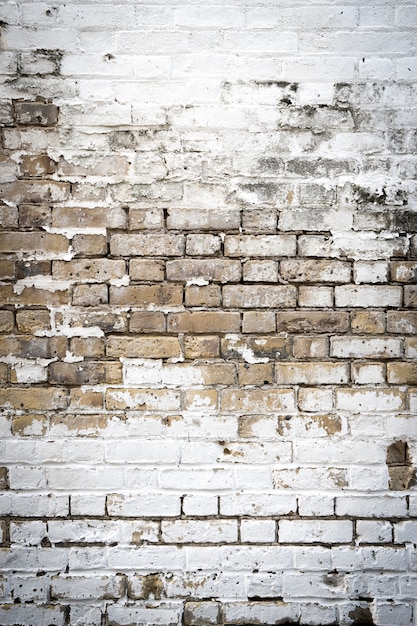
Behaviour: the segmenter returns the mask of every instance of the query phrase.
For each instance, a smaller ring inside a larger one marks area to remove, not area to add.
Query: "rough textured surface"
[[[1,50],[0,263],[0,448],[0,625],[5,626],[236,626],[290,624],[309,626],[417,626],[417,360],[416,6],[412,1],[286,0],[117,0],[3,0],[0,9]]]

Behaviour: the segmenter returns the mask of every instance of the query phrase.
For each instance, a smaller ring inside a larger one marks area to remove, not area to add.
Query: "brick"
[[[350,263],[342,261],[334,261],[328,260],[324,261],[316,260],[308,260],[301,259],[297,260],[284,260],[280,262],[280,273],[283,279],[294,282],[309,283],[319,282],[320,283],[343,283],[350,282],[351,276],[351,267]]]
[[[221,250],[221,240],[219,236],[207,234],[189,234],[186,238],[186,254],[192,256],[209,256],[216,255]]]
[[[389,496],[374,496],[364,496],[336,497],[336,516],[343,516],[349,515],[354,517],[379,518],[403,517],[406,513],[407,505],[405,497],[400,498]],[[374,559],[377,560],[376,554]]]
[[[282,337],[272,337],[259,335],[251,337],[247,336],[229,335],[221,340],[221,356],[226,359],[231,358],[240,358],[249,363],[263,362],[270,359],[275,360],[288,358],[289,350],[288,340]]]
[[[231,285],[227,285],[223,287],[223,305],[227,308],[282,308],[291,307],[296,305],[296,288],[291,286],[281,285],[273,285],[269,286],[263,285],[252,286],[246,285],[237,286]]]
[[[129,331],[136,333],[157,333],[165,331],[165,315],[161,312],[144,311],[142,312],[135,312],[130,315]]]
[[[335,286],[335,297],[336,307],[358,307],[362,308],[373,307],[400,307],[402,302],[402,288],[394,286],[359,285],[361,286]]]
[[[184,606],[184,624],[187,626],[191,626],[194,624],[203,624],[214,625],[218,624],[218,619],[220,604],[216,602],[203,601],[197,602],[187,601]]]
[[[164,368],[162,374],[163,384],[174,385],[178,387],[183,387],[196,384],[213,385],[223,384],[228,385],[235,383],[235,368],[233,364],[219,363],[212,363],[204,365],[176,364],[167,364]]]
[[[13,261],[1,260],[0,261],[0,279],[3,280],[13,280],[15,277],[15,265]]]
[[[134,234],[115,234],[110,236],[110,251],[113,256],[182,256],[184,252],[185,239],[183,235],[149,234],[150,235]]]
[[[28,414],[30,415],[13,416],[12,421],[12,434],[19,436],[26,436],[30,437],[37,436],[43,436],[46,434],[48,423],[47,416],[35,414]]]
[[[405,339],[405,358],[408,359],[416,359],[417,357],[417,338],[407,338],[409,339]]]
[[[48,126],[52,126],[56,124],[58,120],[58,107],[54,105],[39,101],[37,102],[14,102],[14,116],[17,124],[22,125]]]
[[[167,326],[169,332],[174,332],[199,333],[204,334],[216,332],[239,332],[240,328],[240,314],[237,312],[210,312],[206,311],[202,312],[187,312],[168,314],[168,322]]]
[[[40,155],[36,156],[24,155],[20,162],[20,168],[21,174],[25,177],[40,177],[49,175],[54,173],[56,169],[56,163],[47,155]]]
[[[328,339],[324,337],[311,337],[295,336],[293,340],[293,354],[296,359],[313,358],[323,358],[328,356],[329,352],[329,348]]]
[[[417,364],[409,363],[396,363],[387,363],[387,377],[388,383],[401,384],[417,384]]]
[[[222,391],[221,398],[221,407],[223,411],[252,413],[282,411],[293,411],[295,407],[294,392],[290,389],[278,389],[266,390],[258,389],[238,390],[230,388]]]
[[[349,318],[346,313],[329,311],[321,312],[315,311],[295,312],[281,312],[277,313],[277,331],[298,333],[303,332],[307,333],[312,332],[324,333],[333,332],[344,332],[348,330]]]
[[[417,312],[403,311],[389,311],[387,314],[387,330],[389,333],[412,334],[417,334]]]
[[[197,411],[207,410],[212,411],[217,409],[218,399],[217,395],[217,391],[209,389],[211,390],[186,390],[184,394],[184,408]],[[217,511],[217,502],[216,504],[216,513]]]
[[[108,303],[108,288],[107,284],[83,284],[74,286],[72,300],[73,305],[78,306],[87,306],[89,307]]]
[[[337,409],[355,412],[371,412],[400,410],[404,409],[405,397],[403,392],[395,389],[390,389],[370,388],[368,389],[345,389],[336,391],[336,405]]]
[[[402,340],[394,338],[383,338],[353,337],[345,336],[343,337],[332,337],[330,340],[330,356],[338,358],[382,358],[386,359],[400,357],[402,352]]]
[[[404,289],[404,307],[407,308],[417,308],[417,286],[405,286]]]
[[[220,340],[218,336],[212,335],[188,335],[184,337],[184,354],[185,358],[193,359],[208,358],[216,358],[220,356]]]
[[[69,290],[57,290],[52,292],[48,290],[33,288],[24,288],[21,293],[16,293],[14,290],[12,285],[4,285],[0,287],[0,301],[7,305],[9,304],[24,305],[37,305],[44,306],[47,301],[49,306],[67,304],[69,300]]]
[[[362,333],[369,334],[382,334],[385,330],[385,315],[383,312],[369,311],[353,311],[351,314],[351,326],[352,332],[360,334]]]
[[[107,495],[107,505],[108,515],[112,517],[130,517],[137,518],[137,513],[140,508],[142,517],[177,517],[180,513],[180,499],[177,495],[156,493],[132,494],[119,494],[116,493]],[[141,562],[145,568],[155,567],[158,562],[164,567],[164,559],[171,555],[170,566],[174,565],[174,561],[171,564],[172,556],[177,564],[174,568],[177,569],[183,565],[183,558],[178,559],[177,555],[184,553],[180,550],[174,548],[159,550],[161,549],[150,548],[138,551],[142,553],[133,566],[136,569]],[[128,567],[130,570],[129,560],[123,566],[122,563],[128,553],[132,559],[132,551],[127,552],[119,548],[110,555],[111,567]]]
[[[295,255],[296,251],[296,237],[292,235],[247,235],[235,236],[229,235],[225,237],[225,256],[234,257],[268,257],[291,256]]]
[[[266,311],[262,312],[258,311],[248,311],[243,313],[242,332],[247,333],[261,332],[262,333],[275,332],[276,328],[275,314],[271,311]]]
[[[341,365],[329,362],[313,362],[309,363],[277,363],[275,367],[276,380],[278,384],[341,384],[349,382],[350,379],[348,366],[344,364]]]
[[[12,354],[17,357],[30,358],[39,358],[44,359],[56,357],[61,358],[65,356],[67,348],[67,339],[64,337],[57,337],[45,338],[17,335],[12,337],[0,337],[0,355],[6,356]]]
[[[107,238],[103,235],[90,235],[76,234],[72,240],[72,246],[75,256],[102,256],[107,254]]]
[[[352,211],[348,209],[316,208],[309,207],[297,209],[293,208],[285,208],[281,211],[278,223],[278,227],[280,231],[309,231],[313,232],[322,231],[330,231],[334,230],[347,231],[352,227]],[[302,247],[298,249],[301,256],[311,256],[305,244],[309,240],[301,237]],[[317,255],[317,248],[315,256],[326,256],[323,254]]]
[[[359,261],[354,262],[354,270],[353,274],[355,283],[366,283],[370,284],[375,283],[386,283],[388,280],[388,267],[386,261],[377,261],[373,262]]]
[[[304,286],[299,286],[299,293],[298,302],[300,307],[313,308],[329,308],[333,306],[333,287]]]
[[[126,269],[124,260],[102,259],[81,259],[70,261],[54,261],[52,267],[53,278],[60,280],[69,280],[80,281],[84,280],[98,282],[102,282],[109,281],[113,279],[119,279],[125,276]]]
[[[4,310],[0,311],[0,332],[5,333],[9,333],[13,331],[14,325],[14,315],[12,311],[9,311]],[[19,330],[21,330],[20,327]]]
[[[417,262],[411,261],[399,261],[395,262],[390,262],[390,268],[391,280],[396,282],[407,283],[413,283],[417,282]]]
[[[163,281],[165,276],[165,266],[164,261],[143,259],[131,259],[129,266],[129,273],[131,281],[149,281],[156,282]]]
[[[242,213],[242,224],[243,232],[248,233],[273,233],[276,231],[277,221],[277,213],[275,209],[265,207],[261,209],[256,209],[244,210]]]
[[[196,286],[190,285],[192,286],[186,286],[185,291],[185,306],[196,306],[213,308],[214,307],[220,307],[221,303],[221,289],[219,285]]]
[[[78,356],[93,357],[97,357],[104,356],[105,342],[103,338],[93,337],[82,338],[80,337],[75,337],[70,340],[70,350],[74,355]]]
[[[112,207],[111,210],[104,208],[60,207],[54,207],[52,213],[52,226],[56,228],[125,228],[127,224],[126,212],[122,209],[117,207]]]
[[[274,261],[246,261],[243,266],[243,280],[246,282],[278,282],[278,264]]]
[[[322,412],[331,411],[333,408],[333,399],[331,390],[326,389],[308,388],[300,388],[298,392],[298,405],[300,410],[308,412]],[[330,434],[341,430],[340,418],[333,417],[320,416],[318,419],[318,426],[323,428],[326,434]]]
[[[221,515],[242,515],[254,517],[265,517],[281,515],[287,515],[295,512],[296,508],[296,500],[295,496],[272,493],[258,494],[253,494],[237,493],[232,495],[220,496],[220,511]]]
[[[174,543],[178,544],[189,543],[233,543],[237,541],[237,520],[211,520],[207,521],[203,520],[175,520],[173,521],[161,521],[162,540],[166,543]]]
[[[125,576],[118,574],[110,577],[106,576],[95,577],[79,576],[52,576],[50,589],[51,599],[56,600],[80,600],[117,599],[123,596],[125,591]]]
[[[298,607],[294,604],[276,600],[263,601],[255,602],[227,602],[223,604],[223,611],[225,618],[225,623],[232,625],[244,624],[249,625],[260,624],[287,623],[291,624],[294,620],[298,619]]]
[[[204,280],[205,281],[226,283],[233,282],[239,282],[241,278],[241,266],[239,261],[232,261],[223,259],[203,260],[196,260],[183,259],[181,260],[167,261],[166,268],[167,279],[171,281],[188,282]]]
[[[67,390],[57,388],[53,389],[37,388],[18,388],[14,387],[9,389],[0,389],[0,404],[5,408],[11,408],[27,410],[39,410],[41,411],[67,408]]]
[[[141,209],[131,208],[129,211],[129,230],[147,230],[162,229],[164,225],[164,214],[162,209],[150,208],[152,209]]]
[[[239,378],[239,384],[244,385],[259,385],[272,384],[274,381],[273,368],[272,364],[261,363],[263,364],[239,364],[239,368],[238,372]]]
[[[176,337],[157,336],[153,337],[117,336],[108,336],[107,343],[106,353],[108,357],[129,357],[152,358],[170,358],[179,357],[181,353],[179,341]]]
[[[35,205],[21,204],[19,207],[19,222],[20,226],[30,228],[43,228],[51,226],[51,207],[47,205]]]
[[[65,236],[57,234],[29,232],[25,233],[10,232],[6,233],[0,233],[0,251],[6,253],[30,253],[41,256],[47,256],[63,254],[68,252],[69,242]]]
[[[355,384],[364,384],[369,385],[378,384],[382,384],[386,382],[385,365],[380,363],[352,363],[352,379]]]
[[[144,306],[153,305],[161,307],[169,307],[182,305],[183,297],[183,287],[179,285],[174,285],[165,284],[161,285],[149,285],[118,287],[110,286],[110,303],[113,305],[121,305]]]
[[[24,204],[58,202],[62,202],[68,200],[70,193],[70,183],[51,180],[20,180],[15,182],[4,183],[0,185],[0,194],[19,205]],[[53,235],[56,237],[59,235]]]
[[[21,279],[34,276],[47,276],[51,275],[52,264],[51,261],[38,261],[34,260],[32,261],[17,261],[16,266],[16,278]]]
[[[167,228],[171,230],[182,230],[189,231],[196,230],[221,231],[238,230],[240,226],[240,210],[235,208],[231,209],[198,209],[188,208],[184,209],[176,208],[168,208]]]

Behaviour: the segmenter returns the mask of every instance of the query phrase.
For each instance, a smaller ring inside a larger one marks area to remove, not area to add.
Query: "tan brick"
[[[271,311],[248,311],[243,313],[242,332],[247,333],[251,333],[258,332],[262,333],[275,332],[276,328],[276,324],[275,313]]]
[[[206,230],[211,231],[218,230],[222,231],[235,230],[239,229],[240,225],[240,211],[238,208],[226,209],[218,209],[168,208],[167,228],[175,230]]]
[[[218,312],[188,312],[168,314],[168,331],[173,332],[199,333],[203,334],[215,332],[235,332],[240,330],[240,313]]]
[[[185,241],[184,235],[152,234],[113,234],[110,239],[110,251],[113,256],[183,256]]]
[[[0,202],[0,222],[3,228],[18,228],[18,210],[17,206],[9,206],[5,204]]]
[[[189,359],[212,358],[216,358],[220,356],[220,339],[218,336],[204,335],[188,335],[184,337],[184,354],[185,358]]]
[[[35,205],[21,204],[19,207],[19,223],[21,227],[32,228],[43,228],[51,226],[52,212],[51,207],[45,204]]]
[[[385,332],[385,313],[373,311],[355,311],[351,313],[351,328],[353,333],[363,334],[381,334]]]
[[[144,230],[163,229],[164,225],[164,214],[162,209],[154,208],[138,209],[140,208],[130,208],[129,213],[129,230]]]
[[[117,207],[107,208],[91,208],[69,207],[54,207],[52,214],[52,226],[58,228],[125,228],[127,225],[127,216],[125,210]]]
[[[361,308],[380,307],[397,307],[401,306],[402,300],[402,289],[400,286],[386,285],[339,285],[335,287],[335,299],[336,307],[357,307]]]
[[[16,314],[16,321],[19,332],[24,333],[34,333],[37,331],[49,330],[51,328],[50,317],[50,312],[46,310],[33,309],[35,310],[28,310],[18,311]]]
[[[0,355],[6,356],[12,354],[17,357],[28,358],[40,358],[44,359],[57,357],[62,358],[65,356],[67,348],[67,337],[34,337],[27,335],[17,335],[9,337],[0,337]]]
[[[405,286],[404,289],[404,307],[409,308],[417,308],[417,286]]]
[[[57,362],[49,364],[49,381],[53,384],[62,384],[76,386],[87,384],[93,385],[103,383],[117,384],[122,382],[122,367],[121,363],[102,362],[83,362],[69,363]]]
[[[14,313],[11,311],[3,310],[1,311],[0,312],[0,332],[3,333],[9,333],[13,331],[14,325]]]
[[[4,281],[5,280],[13,280],[15,277],[15,264],[13,261],[5,260],[0,260],[0,280]]]
[[[126,273],[126,268],[124,260],[102,259],[80,259],[71,261],[54,261],[52,268],[53,278],[61,280],[87,280],[97,282],[102,282],[122,278]]]
[[[225,283],[234,282],[239,282],[241,278],[241,265],[239,261],[233,261],[215,258],[217,259],[185,259],[170,261],[166,262],[166,268],[167,280],[174,281],[184,282],[200,280]]]
[[[107,347],[106,352],[108,357],[129,357],[152,358],[168,358],[179,357],[181,353],[180,344],[176,337],[159,336],[151,337],[119,336],[109,336],[107,342]]]
[[[75,234],[72,240],[72,246],[75,256],[98,256],[107,254],[107,238],[103,235],[95,235]]]
[[[179,285],[165,285],[147,285],[120,287],[110,287],[110,304],[123,305],[142,306],[153,305],[164,307],[165,306],[177,306],[182,305],[183,299],[183,287]]]
[[[64,235],[46,233],[32,232],[18,233],[20,232],[5,232],[0,234],[0,251],[6,253],[29,253],[43,256],[47,254],[52,255],[68,253],[69,245],[69,241]]]
[[[65,314],[60,313],[56,313],[55,320],[58,327],[64,325],[63,332],[67,326],[74,328],[98,328],[105,333],[116,332],[127,332],[128,328],[128,319],[126,311],[113,312],[110,306],[96,306],[84,311],[70,310],[65,312]]]
[[[276,209],[264,207],[260,209],[243,210],[242,215],[242,227],[244,233],[273,233],[276,231],[277,223],[277,214]]]
[[[71,185],[71,195],[73,200],[79,205],[87,203],[92,203],[96,204],[105,202],[108,190],[105,186],[99,187],[97,184],[84,182],[78,182]],[[100,209],[100,211],[112,213],[114,211],[108,211],[108,209]],[[125,213],[125,223],[127,220],[127,216]],[[103,228],[103,223],[101,225]]]
[[[395,363],[387,363],[387,377],[388,383],[397,384],[417,384],[417,364],[413,363]]]
[[[14,182],[4,183],[0,185],[0,195],[17,204],[45,203],[52,202],[62,202],[68,200],[70,193],[70,184],[67,182],[61,182],[49,180],[22,180]]]
[[[69,410],[102,409],[104,405],[104,396],[102,391],[92,390],[86,390],[80,389],[74,388],[76,389],[70,389],[69,404]]]
[[[4,490],[8,489],[8,471],[6,467],[0,467],[0,490]]]
[[[127,409],[149,411],[175,411],[180,409],[180,391],[161,389],[117,389],[108,388],[106,391],[106,407],[108,410]]]
[[[186,286],[185,291],[185,305],[190,306],[219,307],[221,304],[221,288],[217,285],[197,286],[191,285],[193,286]]]
[[[253,363],[260,359],[270,359],[275,360],[288,358],[289,354],[289,343],[287,339],[283,337],[263,335],[249,336],[229,335],[221,340],[221,354],[223,358],[242,358],[249,363]]]
[[[309,259],[297,259],[292,260],[284,260],[280,262],[280,273],[283,279],[293,282],[308,283],[343,283],[350,282],[351,278],[351,264],[347,262],[341,261]]]
[[[303,332],[307,333],[314,332],[319,333],[340,332],[344,332],[348,330],[349,322],[349,318],[348,313],[328,311],[296,311],[292,312],[281,312],[277,313],[277,332],[293,332],[298,333]]]
[[[191,234],[186,236],[186,254],[192,256],[209,256],[217,254],[221,248],[221,240],[219,236],[208,234]]]
[[[160,260],[136,259],[130,259],[129,272],[131,280],[136,281],[145,281],[158,282],[164,280],[165,272],[165,262]]]
[[[108,303],[108,284],[83,284],[81,285],[76,285],[73,290],[72,303],[76,306],[94,306]]]
[[[6,384],[8,381],[8,367],[6,364],[2,363],[0,363],[0,381],[2,384]],[[15,382],[15,381],[11,379],[10,382]],[[13,370],[12,373],[13,375]]]
[[[12,433],[16,436],[43,436],[46,434],[48,426],[48,420],[45,415],[33,414],[26,414],[24,415],[15,415],[12,419]]]
[[[51,436],[56,432],[58,432],[62,434],[86,437],[97,437],[101,435],[104,429],[108,426],[110,421],[115,418],[113,415],[91,414],[85,415],[52,415],[50,423]]]
[[[412,334],[417,334],[417,312],[403,311],[389,311],[387,315],[387,330],[389,333]]]
[[[39,101],[31,102],[14,102],[14,116],[17,124],[21,125],[52,126],[56,124],[58,120],[59,109],[56,105]]]
[[[15,387],[6,389],[0,389],[0,405],[7,409],[8,408],[28,410],[53,410],[66,408],[67,404],[67,390],[58,388],[44,388],[40,387],[22,388]]]
[[[222,411],[257,413],[283,411],[293,411],[295,408],[295,402],[294,391],[291,389],[273,389],[269,390],[255,389],[235,389],[229,388],[221,392],[221,407]]]
[[[243,235],[237,236],[233,235],[225,236],[224,248],[225,252],[225,256],[234,257],[267,257],[294,256],[296,253],[296,237],[293,235]]]
[[[227,308],[283,308],[296,306],[296,301],[297,291],[295,287],[283,285],[228,285],[223,287],[223,305]]]
[[[341,384],[348,383],[350,379],[349,365],[345,364],[337,364],[329,362],[310,362],[308,363],[277,363],[275,367],[276,381],[279,384],[307,384],[311,385],[318,384]]]
[[[23,156],[20,163],[20,172],[25,177],[40,177],[52,174],[56,171],[56,162],[51,159],[47,154],[37,155],[38,156],[26,155]]]
[[[390,268],[391,280],[396,282],[407,283],[417,283],[417,261],[398,261],[396,262],[390,262]]]
[[[95,337],[75,337],[70,340],[70,350],[75,356],[92,357],[97,357],[104,356],[105,350],[105,341],[103,338]]]
[[[248,261],[243,264],[243,280],[247,282],[278,282],[278,265],[276,261],[266,260],[268,261]]]
[[[184,408],[190,410],[195,410],[199,411],[204,410],[208,410],[212,411],[217,409],[218,397],[217,391],[212,389],[200,389],[196,390],[193,389],[184,391]]]
[[[408,359],[417,359],[417,337],[413,338],[406,338],[405,341],[405,358]]]
[[[297,336],[293,338],[293,354],[296,359],[313,358],[324,358],[328,356],[329,352],[329,343],[327,337],[311,337]]]
[[[238,367],[239,385],[255,385],[260,386],[269,384],[273,384],[274,380],[273,368],[273,364],[258,364],[240,363]]]
[[[49,305],[56,305],[67,304],[69,300],[69,290],[57,290],[53,292],[35,288],[24,288],[21,293],[16,293],[14,290],[12,285],[0,285],[0,300],[3,304],[32,305],[37,305],[44,306],[46,302]]]
[[[145,311],[133,312],[130,317],[129,328],[130,332],[143,333],[157,333],[165,331],[165,316],[163,312]]]

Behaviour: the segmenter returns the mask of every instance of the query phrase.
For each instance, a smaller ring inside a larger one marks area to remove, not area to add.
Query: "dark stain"
[[[412,487],[417,485],[417,469],[413,467],[410,457],[408,443],[403,441],[397,441],[390,445],[387,450],[386,462],[388,467],[389,479],[389,489],[393,491],[401,491],[410,489]]]
[[[353,621],[351,626],[375,626],[370,609],[367,607],[357,607],[350,611],[348,615]]]

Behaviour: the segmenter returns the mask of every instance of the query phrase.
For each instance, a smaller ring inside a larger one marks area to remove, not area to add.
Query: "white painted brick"
[[[125,579],[123,575],[117,574],[110,577],[106,576],[96,576],[92,577],[82,576],[53,576],[51,579],[51,598],[56,599],[69,600],[73,599],[77,600],[114,599],[120,598],[123,595]]]
[[[179,496],[163,494],[138,494],[126,495],[117,493],[108,495],[107,500],[107,508],[109,516],[138,517],[139,510],[141,517],[149,517],[176,516],[180,514],[180,500]]]
[[[413,521],[405,521],[394,524],[394,541],[397,543],[417,543],[417,522]]]
[[[301,388],[298,393],[298,405],[300,410],[310,412],[331,411],[333,407],[333,395],[332,391],[328,389],[308,388]]]
[[[359,517],[379,517],[383,518],[388,517],[401,517],[406,515],[407,507],[407,503],[404,496],[399,497],[391,496],[357,496],[343,497],[336,497],[336,513],[339,517],[347,515]]]
[[[108,564],[111,568],[127,570],[127,569],[151,571],[160,569],[167,571],[183,570],[185,563],[185,552],[180,547],[160,545],[162,546],[142,546],[140,550],[132,550],[128,548],[116,547],[109,548],[108,555]]]
[[[269,573],[261,574],[255,574],[247,574],[247,592],[248,598],[253,597],[263,597],[267,598],[280,596],[282,591],[282,582],[281,577],[278,573],[268,574]]]
[[[226,622],[230,624],[273,624],[289,622],[290,623],[298,618],[298,608],[297,604],[291,604],[283,602],[268,602],[263,601],[250,603],[245,602],[227,603],[223,604],[223,610]]]
[[[13,596],[14,598],[18,598],[21,602],[28,602],[37,601],[40,603],[45,603],[48,597],[48,594],[50,582],[48,577],[44,576],[39,577],[33,576],[13,576],[11,583]]]
[[[179,444],[174,441],[141,441],[136,439],[127,441],[123,440],[113,440],[106,444],[106,462],[111,463],[158,464],[158,463],[169,464],[177,463],[179,460]]]
[[[331,307],[333,304],[333,287],[299,286],[299,306],[302,307],[314,308],[319,307],[317,308]]]
[[[298,498],[299,515],[304,516],[331,516],[334,512],[334,498],[327,495],[310,495],[304,494]]]
[[[358,520],[356,526],[356,532],[359,542],[363,544],[370,543],[390,543],[392,540],[392,525],[390,522],[382,521],[378,521]]]
[[[188,490],[192,491],[207,490],[218,492],[220,490],[230,489],[234,487],[233,471],[222,468],[215,468],[213,469],[192,469],[186,470],[179,469],[165,470],[161,470],[160,475],[160,486],[162,489],[181,490]]]
[[[218,498],[215,496],[193,495],[186,495],[183,500],[183,511],[185,515],[196,516],[202,516],[217,515],[218,511]]]
[[[65,467],[56,467],[46,469],[46,474],[47,484],[50,489],[63,490],[116,490],[123,487],[123,468],[103,467],[99,468],[89,468],[81,467],[77,468]]]
[[[324,441],[321,439],[316,440],[312,439],[306,439],[294,442],[294,461],[304,463],[316,463],[321,464],[325,457],[326,463],[343,464],[363,464],[365,458],[369,464],[385,463],[386,453],[385,447],[380,441],[364,441],[350,440],[346,437],[343,441],[336,442],[331,440]]]
[[[363,308],[372,307],[400,307],[402,300],[402,291],[401,287],[395,286],[374,286],[370,285],[350,286],[341,285],[335,287],[335,301],[337,307],[359,307]]]
[[[343,574],[324,574],[306,573],[302,572],[296,573],[284,572],[283,589],[285,595],[291,594],[291,596],[296,598],[310,596],[317,598],[347,598],[347,591],[345,583],[345,578]]]
[[[221,567],[221,548],[219,547],[206,546],[190,547],[185,547],[186,561],[186,570],[191,572],[204,570],[208,571],[217,570]]]
[[[242,515],[257,516],[261,517],[266,516],[287,514],[296,511],[296,497],[291,495],[271,494],[266,493],[264,494],[237,493],[233,495],[220,496],[220,513],[223,515]]]
[[[381,363],[352,363],[352,379],[355,384],[363,384],[368,385],[385,383],[386,379],[386,372],[385,365]]]
[[[276,534],[276,523],[272,520],[248,520],[242,519],[240,529],[241,537],[241,541],[244,543],[271,543],[275,542]]]
[[[349,470],[349,487],[352,489],[364,492],[370,492],[383,490],[387,488],[388,484],[388,471],[386,467],[378,467],[373,466],[369,467],[361,466],[363,467],[351,467]]]
[[[10,539],[12,544],[17,544],[29,546],[39,545],[43,538],[47,536],[46,523],[39,521],[27,521],[23,522],[12,522],[10,525]]]
[[[237,541],[237,520],[210,520],[206,521],[198,520],[177,520],[173,521],[166,521],[161,523],[162,538],[164,542],[169,543],[233,543]]]
[[[298,546],[294,547],[294,555],[295,569],[303,571],[316,571],[331,570],[331,548],[325,547],[308,545],[306,546]]]
[[[394,603],[382,603],[377,604],[375,612],[377,623],[383,626],[390,626],[396,623],[400,624],[403,626],[413,626],[413,604],[409,603],[394,604]]]
[[[52,623],[57,626],[64,626],[66,620],[65,615],[64,607],[55,605],[46,605],[36,606],[32,604],[16,604],[14,605],[8,605],[0,606],[0,617],[1,623],[5,626],[13,626],[18,623],[24,624],[35,623],[40,626],[46,626]]]
[[[252,571],[257,568],[259,572],[266,572],[275,571],[279,563],[279,570],[292,569],[294,565],[294,552],[292,547],[282,546],[226,546],[222,548],[222,563],[225,571]]]
[[[9,494],[0,494],[0,513],[6,515],[11,515],[21,517],[60,517],[68,515],[69,511],[69,499],[67,495],[49,494],[44,493],[28,494],[11,493]]]
[[[71,496],[71,515],[96,516],[102,516],[105,512],[105,495],[96,495],[92,494],[84,495],[75,494]]]
[[[330,356],[340,358],[397,358],[401,356],[402,348],[402,340],[394,338],[347,337],[332,337],[330,341]]]
[[[285,543],[298,543],[301,536],[305,543],[349,543],[352,539],[352,522],[348,520],[339,521],[333,520],[328,521],[316,520],[305,520],[301,521],[291,520],[281,520],[279,523],[279,541]]]
[[[387,389],[367,389],[336,390],[336,406],[338,409],[355,412],[361,412],[363,411],[372,412],[400,410],[404,407],[404,398],[400,391]]]
[[[165,605],[159,607],[143,606],[112,604],[108,605],[107,613],[110,624],[117,624],[120,626],[130,626],[133,624],[160,624],[166,626],[177,626],[181,618],[182,608],[178,603],[171,606]]]
[[[28,573],[34,570],[61,571],[67,566],[68,560],[68,549],[62,548],[57,548],[53,550],[45,550],[39,547],[19,547],[3,548],[0,554],[0,560],[1,566],[4,571],[21,571]]]
[[[358,284],[362,283],[366,283],[370,284],[375,283],[386,283],[388,280],[388,263],[384,261],[369,262],[363,261],[356,261],[354,264],[354,282]]]

